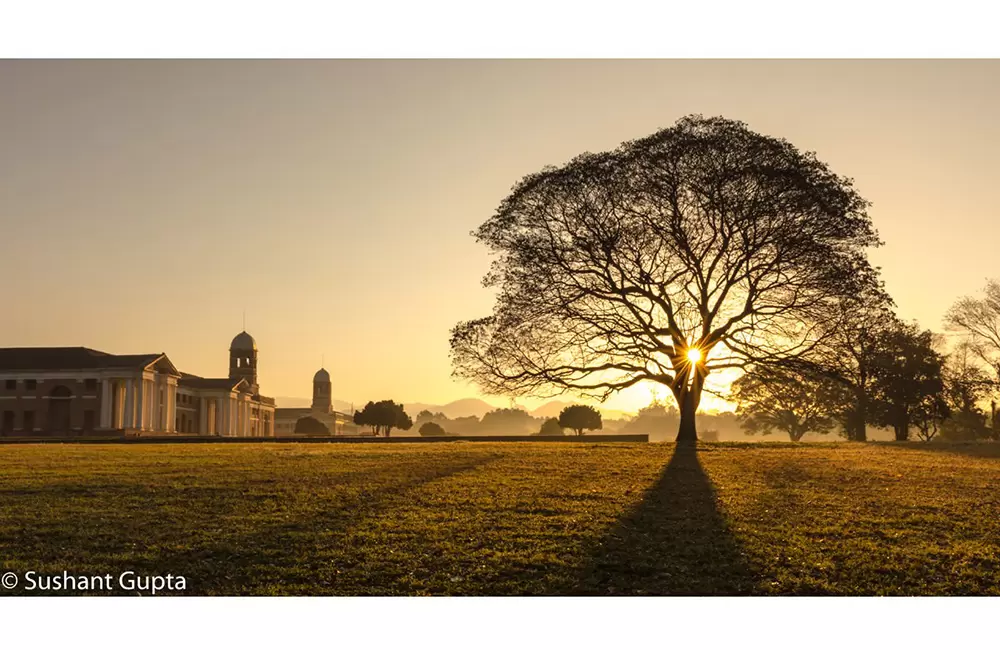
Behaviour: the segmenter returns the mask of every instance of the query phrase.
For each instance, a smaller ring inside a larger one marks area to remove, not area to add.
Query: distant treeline
[[[433,423],[446,435],[533,435],[542,432],[549,435],[572,432],[558,426],[558,418],[534,417],[524,410],[515,408],[499,408],[487,413],[481,418],[474,416],[450,418],[440,412],[435,413],[428,410],[419,411],[414,422],[414,431],[420,431],[425,424]],[[674,407],[655,402],[639,410],[635,417],[618,419],[603,419],[601,428],[587,433],[649,433],[651,441],[671,440],[676,432],[679,421],[679,411]],[[700,438],[707,441],[748,440],[747,435],[734,412],[698,414]],[[441,435],[436,428],[427,428],[425,435]]]

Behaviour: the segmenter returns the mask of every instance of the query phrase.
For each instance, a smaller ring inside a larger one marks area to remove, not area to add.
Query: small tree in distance
[[[419,429],[419,434],[426,437],[435,436],[443,436],[447,435],[446,431],[438,424],[434,422],[425,422]]]
[[[360,426],[369,426],[375,435],[383,434],[388,438],[393,428],[398,428],[402,430],[409,430],[413,425],[412,419],[405,413],[402,404],[398,404],[390,400],[383,400],[379,402],[368,402],[362,410],[354,413],[354,423]]]
[[[548,418],[542,425],[537,435],[544,436],[560,436],[564,435],[563,429],[560,425],[559,420],[555,418]]]
[[[592,406],[584,405],[574,405],[564,408],[559,416],[558,423],[561,427],[574,430],[578,435],[582,436],[585,430],[599,430],[603,428],[602,418],[600,412]]]
[[[328,427],[318,420],[310,416],[306,416],[297,420],[294,431],[296,433],[318,435],[330,435]]]

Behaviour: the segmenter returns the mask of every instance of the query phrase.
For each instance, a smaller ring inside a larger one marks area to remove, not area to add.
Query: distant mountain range
[[[412,418],[416,418],[417,414],[423,410],[427,410],[433,413],[442,413],[450,419],[473,416],[480,418],[486,413],[497,408],[482,399],[474,398],[464,398],[442,405],[423,403],[404,403],[404,409]],[[564,408],[574,403],[567,401],[550,401],[529,412],[533,417],[557,417]],[[276,397],[277,406],[281,408],[308,408],[311,404],[311,399],[292,397]],[[599,409],[605,419],[620,419],[627,418],[633,415],[619,410]],[[347,413],[351,413],[352,403],[343,400],[334,399],[332,403],[335,410]],[[353,408],[361,408],[363,404],[355,403]]]

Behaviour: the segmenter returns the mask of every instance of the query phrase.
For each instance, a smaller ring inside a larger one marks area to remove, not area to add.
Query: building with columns
[[[229,376],[225,378],[204,378],[179,371],[164,353],[133,355],[116,355],[82,347],[42,348],[0,348],[0,436],[64,435],[117,432],[129,435],[186,434],[257,437],[274,435],[274,400],[260,395],[257,380],[257,346],[249,334],[242,332],[233,339],[229,354]]]
[[[330,374],[322,367],[313,377],[312,403],[310,408],[279,408],[275,410],[275,431],[277,436],[290,435],[302,435],[302,431],[296,432],[300,420],[311,418],[326,427],[326,432],[316,435],[361,435],[365,433],[362,428],[353,423],[353,415],[340,412],[333,409],[332,396],[332,384]]]

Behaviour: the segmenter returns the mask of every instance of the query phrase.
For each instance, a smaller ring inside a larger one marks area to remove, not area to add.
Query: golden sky
[[[1000,61],[620,61],[179,61],[0,61],[0,270],[4,286],[0,346],[83,345],[115,353],[166,352],[182,370],[205,375],[224,375],[229,341],[242,327],[242,313],[260,348],[261,390],[272,396],[309,396],[311,377],[325,356],[336,398],[363,402],[373,398],[442,403],[476,393],[450,379],[447,332],[456,321],[488,314],[492,296],[479,285],[490,260],[468,233],[490,215],[516,181],[548,164],[560,165],[582,151],[599,151],[670,125],[686,114],[724,115],[818,153],[837,173],[853,177],[887,246],[872,253],[903,316],[939,331],[943,312],[958,296],[976,292],[988,277],[999,277],[997,185],[1000,181]],[[609,400],[607,407],[631,410],[650,401],[648,387]]]

